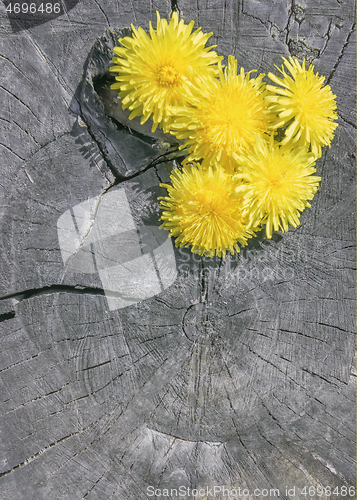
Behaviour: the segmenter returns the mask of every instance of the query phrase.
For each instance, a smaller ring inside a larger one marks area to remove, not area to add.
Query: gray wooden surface
[[[146,499],[148,485],[157,488],[204,488],[216,485],[250,490],[249,499],[268,498],[261,490],[280,489],[280,498],[305,499],[303,487],[339,487],[338,494],[330,498],[343,498],[341,487],[355,485],[355,200],[355,6],[353,0],[172,1],[186,21],[194,20],[205,31],[214,31],[212,41],[221,55],[233,54],[245,69],[268,73],[287,55],[307,57],[327,79],[337,97],[339,124],[331,149],[325,149],[316,167],[323,180],[311,207],[302,214],[300,227],[270,241],[257,237],[237,258],[207,259],[194,256],[187,250],[176,250],[177,280],[160,294],[129,307],[110,311],[99,274],[74,272],[63,265],[56,226],[60,215],[88,199],[125,188],[136,221],[157,226],[159,182],[168,180],[167,163],[161,161],[163,152],[148,140],[108,120],[92,83],[104,71],[114,34],[132,24],[147,27],[158,7],[163,18],[171,15],[171,2],[79,0],[67,14],[26,30],[13,30],[1,3],[0,53],[1,67],[1,175],[0,306],[1,460],[0,497],[7,500]],[[287,495],[286,488],[296,488],[294,497]]]

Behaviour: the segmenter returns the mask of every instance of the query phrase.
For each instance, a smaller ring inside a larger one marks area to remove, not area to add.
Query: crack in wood
[[[180,10],[178,4],[178,0],[171,0],[171,15],[175,12],[177,12],[179,15],[180,17]]]
[[[110,22],[108,17],[105,11],[98,2],[97,0],[94,0],[94,2],[105,18],[106,20],[106,22],[109,28],[110,28]]]
[[[40,456],[44,453],[48,451],[55,446],[70,438],[83,432],[83,430],[76,433],[72,433],[57,440],[56,440],[43,448],[39,451],[28,458],[22,462],[11,468],[1,473],[0,474],[0,478],[4,477],[27,465],[38,458]]]
[[[86,294],[93,295],[105,295],[104,290],[100,288],[76,286],[72,285],[67,285],[60,284],[56,285],[50,285],[39,288],[29,289],[22,291],[16,292],[0,297],[0,301],[13,298],[19,301],[25,300],[33,297],[45,294],[60,293]]]
[[[25,158],[20,156],[19,154],[14,151],[8,146],[0,142],[0,146],[9,151],[15,156],[19,158],[21,161],[25,161]]]
[[[326,80],[326,85],[329,84],[335,73],[342,59],[351,37],[355,30],[356,24],[356,22],[354,22],[347,36],[340,53],[329,75]]]
[[[14,310],[13,310],[6,313],[0,314],[0,322],[6,321],[12,319],[16,316],[16,314]]]

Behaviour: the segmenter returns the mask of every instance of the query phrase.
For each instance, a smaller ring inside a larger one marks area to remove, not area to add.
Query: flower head
[[[267,131],[269,122],[268,108],[264,99],[264,91],[263,74],[255,78],[250,78],[250,73],[245,74],[244,69],[237,75],[237,62],[233,56],[228,56],[228,67],[223,71],[220,66],[220,79],[206,80],[204,85],[194,91],[194,96],[189,101],[191,106],[174,109],[175,118],[170,128],[171,132],[178,138],[186,141],[184,147],[189,147],[189,154],[186,163],[202,159],[203,166],[213,165],[217,162],[224,166],[226,171],[230,171],[234,162],[231,157],[233,152],[239,153],[243,149],[252,147],[256,133],[263,134]]]
[[[310,65],[307,71],[305,67],[305,59],[302,65],[295,59],[289,56],[289,60],[283,58],[284,63],[291,75],[288,75],[283,65],[281,71],[278,67],[284,78],[278,78],[273,73],[268,74],[269,78],[281,87],[267,85],[267,90],[273,94],[267,97],[267,102],[271,103],[271,109],[277,116],[273,128],[282,127],[292,120],[286,130],[282,144],[290,143],[295,146],[301,146],[310,145],[312,152],[316,158],[321,157],[321,146],[327,145],[329,146],[338,124],[333,121],[337,119],[335,97],[329,85],[323,85],[325,78],[314,73],[314,66]]]
[[[244,206],[248,208],[253,224],[266,224],[266,233],[268,238],[272,238],[272,230],[280,229],[284,232],[288,230],[289,223],[295,227],[299,224],[300,213],[307,207],[311,207],[308,200],[312,200],[319,184],[320,177],[312,175],[317,170],[313,167],[315,160],[314,156],[304,148],[291,149],[289,145],[280,145],[271,137],[270,142],[264,141],[257,135],[254,151],[247,151],[241,156],[236,156],[242,171],[234,177],[243,180],[242,184],[236,188],[237,193],[244,196]]]
[[[228,250],[233,254],[234,250],[239,251],[238,241],[245,246],[247,239],[255,233],[247,227],[248,217],[242,212],[242,197],[235,192],[238,182],[224,172],[222,168],[203,168],[200,164],[186,165],[181,172],[178,168],[172,171],[171,177],[172,185],[160,184],[168,190],[169,196],[160,198],[161,202],[162,215],[160,220],[164,221],[161,227],[169,230],[172,237],[176,237],[175,246],[192,246],[192,252],[202,255],[211,256],[217,255],[224,257]]]
[[[160,123],[165,132],[170,121],[169,106],[181,106],[185,104],[191,93],[192,86],[198,84],[202,79],[215,77],[218,73],[217,64],[221,59],[214,51],[204,47],[212,33],[205,34],[199,29],[192,33],[194,22],[185,25],[183,20],[178,21],[178,14],[174,12],[169,23],[160,17],[157,11],[157,27],[155,31],[150,23],[150,37],[140,26],[137,31],[132,24],[133,36],[120,39],[121,47],[115,47],[114,51],[117,57],[112,58],[115,65],[109,69],[119,75],[115,77],[118,82],[112,85],[112,89],[119,89],[123,108],[131,110],[130,119],[136,116],[142,116],[141,121],[143,125],[151,116],[153,120],[153,132]]]

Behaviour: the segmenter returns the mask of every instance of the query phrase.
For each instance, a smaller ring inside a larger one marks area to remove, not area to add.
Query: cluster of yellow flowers
[[[313,198],[321,178],[315,175],[315,162],[321,155],[321,146],[330,145],[337,123],[335,96],[311,65],[307,69],[294,58],[284,59],[280,78],[269,72],[268,76],[277,86],[264,84],[264,74],[255,76],[241,68],[238,74],[237,62],[233,56],[228,56],[228,65],[224,69],[221,58],[206,43],[212,33],[205,34],[199,29],[193,32],[193,20],[188,25],[174,12],[169,23],[157,14],[157,30],[150,25],[150,36],[141,28],[136,29],[132,26],[133,35],[119,40],[122,46],[114,48],[114,65],[109,69],[118,74],[112,88],[119,90],[123,108],[131,111],[130,118],[140,116],[143,124],[151,117],[154,131],[158,126],[182,141],[181,148],[188,149],[188,155],[182,163],[182,169],[173,169],[171,176],[172,185],[161,184],[168,190],[168,196],[161,198],[163,227],[169,230],[177,246],[190,246],[193,252],[208,256],[225,256],[227,251],[234,252],[265,225],[267,238],[271,238],[273,230],[287,231],[290,224],[295,227],[299,224],[300,214]]]

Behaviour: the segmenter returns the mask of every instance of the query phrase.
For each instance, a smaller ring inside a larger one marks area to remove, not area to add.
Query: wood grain
[[[216,485],[249,490],[248,500],[278,497],[269,490],[279,489],[281,499],[289,499],[286,489],[296,487],[295,499],[304,500],[303,487],[337,487],[341,499],[341,486],[355,486],[355,401],[356,397],[355,342],[355,50],[355,3],[350,0],[260,1],[256,0],[132,1],[80,0],[67,14],[30,29],[14,32],[1,4],[1,100],[1,239],[0,306],[1,460],[0,493],[5,500],[147,499],[148,488],[211,488]],[[132,24],[146,28],[158,9],[167,18],[174,7],[184,19],[214,33],[211,40],[221,55],[233,54],[245,69],[268,73],[281,63],[281,56],[306,57],[326,79],[337,96],[339,123],[331,149],[325,149],[316,167],[323,180],[310,209],[302,214],[300,227],[267,241],[262,234],[236,257],[208,259],[195,256],[186,249],[175,249],[177,278],[173,285],[157,295],[126,308],[110,310],[99,273],[81,273],[63,264],[56,225],[60,216],[82,202],[124,189],[136,224],[158,226],[159,211],[157,197],[165,192],[158,183],[168,181],[175,143],[163,150],[161,142],[134,129],[108,115],[94,84],[106,75],[115,37]],[[205,498],[226,498],[218,493]]]

